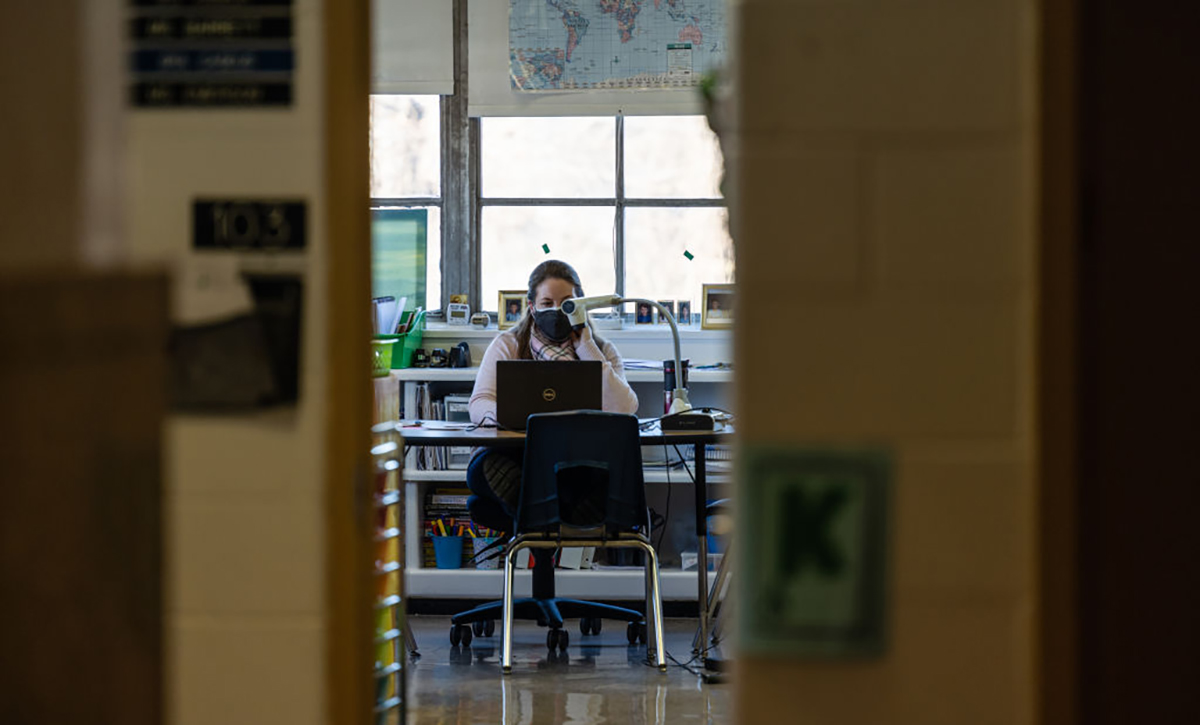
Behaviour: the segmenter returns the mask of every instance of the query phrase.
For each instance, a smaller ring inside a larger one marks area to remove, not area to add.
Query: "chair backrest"
[[[646,503],[637,417],[591,410],[531,415],[528,420],[521,489],[516,522],[517,532],[546,531],[565,523],[582,527],[602,525],[610,531],[627,531],[646,523]]]

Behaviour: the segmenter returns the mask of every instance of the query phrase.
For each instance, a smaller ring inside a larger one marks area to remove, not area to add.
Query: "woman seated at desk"
[[[621,356],[612,344],[594,335],[589,324],[578,331],[573,331],[566,315],[559,309],[566,299],[585,296],[577,272],[567,262],[548,260],[538,265],[530,275],[527,295],[530,303],[528,311],[516,327],[498,334],[484,354],[469,403],[470,416],[474,423],[496,422],[496,363],[500,360],[523,359],[558,361],[565,360],[602,361],[602,405],[604,411],[637,414],[638,398],[625,378]],[[472,516],[486,511],[484,525],[495,528],[502,509],[505,520],[511,522],[516,510],[521,479],[522,451],[480,449],[476,451],[468,467],[467,486],[481,500],[472,504]]]

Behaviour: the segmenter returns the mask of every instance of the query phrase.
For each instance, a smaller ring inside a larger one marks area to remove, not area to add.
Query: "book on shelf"
[[[436,388],[432,388],[429,382],[414,383],[415,418],[433,421],[469,422],[469,395],[453,393],[439,396]],[[421,446],[411,450],[405,464],[412,470],[432,471],[465,470],[469,462],[472,448],[468,446]]]

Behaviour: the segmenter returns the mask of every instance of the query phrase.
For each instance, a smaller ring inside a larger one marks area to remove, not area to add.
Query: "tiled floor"
[[[565,653],[549,654],[545,644],[546,630],[531,622],[517,622],[513,673],[502,677],[499,665],[500,635],[474,639],[469,647],[453,647],[449,644],[449,617],[414,616],[410,620],[422,656],[410,665],[408,723],[436,723],[514,725],[629,723],[680,723],[719,724],[731,722],[732,695],[728,684],[705,684],[700,677],[672,663],[665,674],[645,663],[646,646],[629,647],[622,623],[607,620],[600,635],[581,636],[577,621],[570,621],[570,645]],[[691,644],[696,625],[694,619],[668,619],[665,643],[668,653],[684,663],[691,659]]]

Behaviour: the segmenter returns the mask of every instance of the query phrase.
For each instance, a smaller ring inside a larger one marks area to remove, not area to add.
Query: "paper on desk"
[[[623,365],[626,370],[663,370],[663,362],[660,360],[653,360],[629,358],[622,358]]]
[[[440,430],[453,431],[462,431],[470,429],[474,427],[474,423],[464,422],[432,421],[425,421],[419,426],[423,429],[436,431]]]

